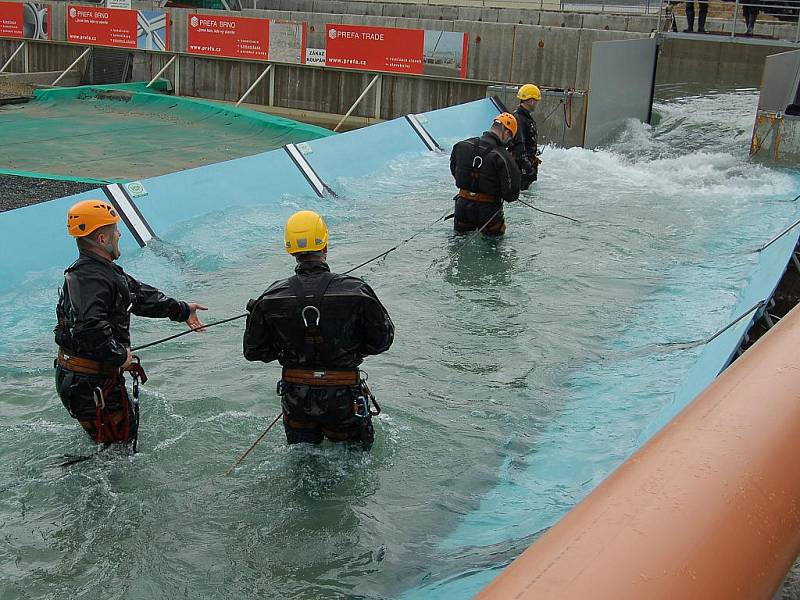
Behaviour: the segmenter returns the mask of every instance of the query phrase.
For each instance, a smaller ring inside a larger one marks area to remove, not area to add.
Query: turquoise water
[[[377,443],[369,455],[332,445],[286,447],[281,432],[274,430],[228,480],[220,476],[278,412],[277,366],[249,364],[241,358],[241,321],[141,352],[151,380],[143,390],[140,453],[132,458],[113,453],[65,471],[54,466],[63,453],[90,452],[92,447],[63,410],[52,389],[52,326],[59,271],[30,278],[17,291],[0,296],[0,490],[0,587],[7,598],[383,598],[433,595],[425,585],[441,581],[465,582],[458,596],[469,596],[479,588],[465,575],[501,567],[592,488],[636,447],[640,433],[674,394],[698,350],[670,353],[656,343],[701,338],[724,324],[756,261],[750,251],[794,218],[798,175],[747,163],[746,154],[757,98],[755,90],[687,94],[684,89],[661,89],[656,128],[631,124],[614,143],[599,151],[547,149],[534,203],[582,220],[579,225],[516,206],[507,208],[509,231],[503,240],[475,239],[467,246],[444,225],[436,226],[399,251],[359,272],[382,297],[398,328],[392,351],[365,363],[384,413],[376,422]],[[209,320],[235,315],[271,281],[292,272],[280,240],[283,221],[295,210],[308,207],[324,213],[332,230],[331,265],[341,271],[425,227],[448,208],[452,190],[447,156],[407,156],[372,178],[340,182],[346,194],[336,201],[277,198],[273,207],[222,212],[184,223],[165,234],[163,242],[123,258],[126,270],[176,296],[210,304]],[[135,320],[134,343],[142,343],[180,330],[167,322]]]

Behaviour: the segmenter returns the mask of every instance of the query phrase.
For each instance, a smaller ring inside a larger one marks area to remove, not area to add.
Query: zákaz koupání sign
[[[252,18],[197,14],[189,17],[188,22],[188,52],[194,54],[258,60],[269,60],[269,20]]]
[[[335,24],[327,24],[326,29],[326,66],[334,67],[418,74],[423,74],[424,30],[404,29]]]

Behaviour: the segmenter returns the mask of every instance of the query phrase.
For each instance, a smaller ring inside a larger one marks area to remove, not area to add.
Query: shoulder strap
[[[330,272],[325,272],[321,275],[319,283],[310,301],[300,278],[296,275],[288,279],[288,285],[295,297],[300,308],[301,316],[305,329],[305,349],[306,361],[311,365],[320,366],[321,350],[324,341],[319,328],[322,319],[321,308],[324,296],[330,284],[336,275]]]

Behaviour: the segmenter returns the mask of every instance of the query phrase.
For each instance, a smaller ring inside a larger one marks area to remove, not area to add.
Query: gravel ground
[[[26,84],[7,81],[0,78],[0,99],[5,98],[31,97],[35,88],[33,85]]]
[[[0,212],[70,195],[97,188],[98,184],[94,184],[4,175],[0,175]]]

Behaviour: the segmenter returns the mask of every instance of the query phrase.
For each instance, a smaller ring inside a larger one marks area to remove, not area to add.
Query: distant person
[[[451,152],[450,169],[459,191],[455,197],[454,230],[460,232],[480,230],[487,235],[503,235],[506,229],[503,211],[503,201],[512,202],[518,200],[520,189],[520,170],[506,148],[518,131],[517,120],[509,113],[502,113],[495,118],[490,129],[479,138],[475,137],[457,143]]]
[[[746,0],[746,2],[742,4],[742,9],[746,27],[745,36],[749,37],[753,36],[755,26],[759,12],[759,5],[761,4],[760,0]]]
[[[119,242],[121,235],[117,227],[120,217],[110,204],[99,200],[86,200],[71,206],[67,218],[67,230],[76,240],[80,256],[64,273],[65,280],[56,309],[55,341],[59,348],[55,366],[56,389],[64,406],[96,443],[111,444],[136,443],[139,417],[137,408],[129,398],[123,374],[125,370],[138,370],[130,349],[130,314],[186,322],[191,329],[200,329],[204,326],[197,316],[197,310],[207,310],[203,305],[179,301],[168,297],[155,288],[134,279],[113,262],[120,257]]]
[[[535,84],[525,84],[519,88],[517,95],[519,104],[514,113],[518,127],[510,148],[513,156],[521,172],[521,190],[528,190],[531,184],[538,179],[538,167],[541,162],[539,158],[537,126],[532,114],[541,98],[541,91]]]
[[[706,33],[705,24],[708,11],[708,0],[698,0],[699,9],[697,33]],[[684,33],[690,33],[694,32],[695,14],[695,4],[694,0],[688,0],[686,3],[686,9],[687,27],[684,31]]]
[[[311,211],[300,211],[291,216],[285,227],[285,248],[296,260],[295,275],[272,284],[259,298],[247,304],[248,316],[243,341],[243,353],[247,360],[269,363],[276,360],[283,366],[278,388],[281,399],[284,428],[288,444],[304,442],[318,444],[325,438],[360,444],[363,450],[369,450],[375,440],[371,417],[381,412],[359,370],[365,357],[387,351],[394,341],[394,326],[387,312],[370,286],[358,278],[332,273],[326,261],[328,252],[328,229],[321,216]]]

